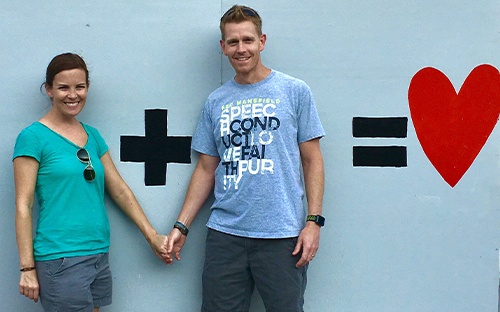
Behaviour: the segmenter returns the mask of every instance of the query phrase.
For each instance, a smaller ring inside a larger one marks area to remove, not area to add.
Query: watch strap
[[[184,236],[187,236],[189,232],[188,228],[182,223],[178,221],[174,224],[173,228],[175,228],[179,230]]]

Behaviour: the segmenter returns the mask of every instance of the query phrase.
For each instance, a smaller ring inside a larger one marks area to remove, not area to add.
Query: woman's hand
[[[19,287],[20,285],[20,294],[21,294],[27,297],[35,302],[38,302],[39,296],[39,285],[35,269],[31,271],[21,272],[20,282]]]
[[[172,260],[170,256],[168,255],[167,250],[168,236],[162,235],[157,233],[154,237],[150,242],[150,245],[157,257],[161,259],[165,264],[171,264]]]

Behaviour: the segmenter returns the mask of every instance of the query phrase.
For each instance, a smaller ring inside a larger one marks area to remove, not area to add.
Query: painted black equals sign
[[[408,117],[379,117],[375,118],[367,117],[354,117],[352,124],[353,138],[407,138],[407,131]],[[406,146],[353,146],[353,167],[407,167],[407,150]]]

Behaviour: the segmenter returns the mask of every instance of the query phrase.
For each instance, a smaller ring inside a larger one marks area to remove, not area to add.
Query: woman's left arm
[[[143,234],[155,253],[163,262],[168,263],[168,261],[161,255],[166,255],[166,248],[167,236],[158,234],[149,221],[140,205],[132,191],[123,179],[116,168],[108,151],[100,159],[104,167],[105,175],[105,186],[108,193],[112,199],[126,215],[130,218]]]

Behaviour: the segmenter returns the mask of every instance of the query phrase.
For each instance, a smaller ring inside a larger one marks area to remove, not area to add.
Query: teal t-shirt
[[[88,140],[84,148],[89,152],[92,165],[96,173],[95,180],[87,183],[83,175],[84,168],[88,165],[79,160],[76,155],[80,147],[39,122],[35,122],[20,133],[16,141],[13,158],[24,156],[35,158],[39,163],[35,192],[39,207],[39,215],[34,240],[34,255],[36,261],[54,260],[63,257],[81,256],[107,252],[109,248],[110,234],[109,223],[104,201],[105,186],[104,181],[104,170],[100,158],[108,151],[108,147],[103,138],[95,128],[82,124],[88,135]]]

